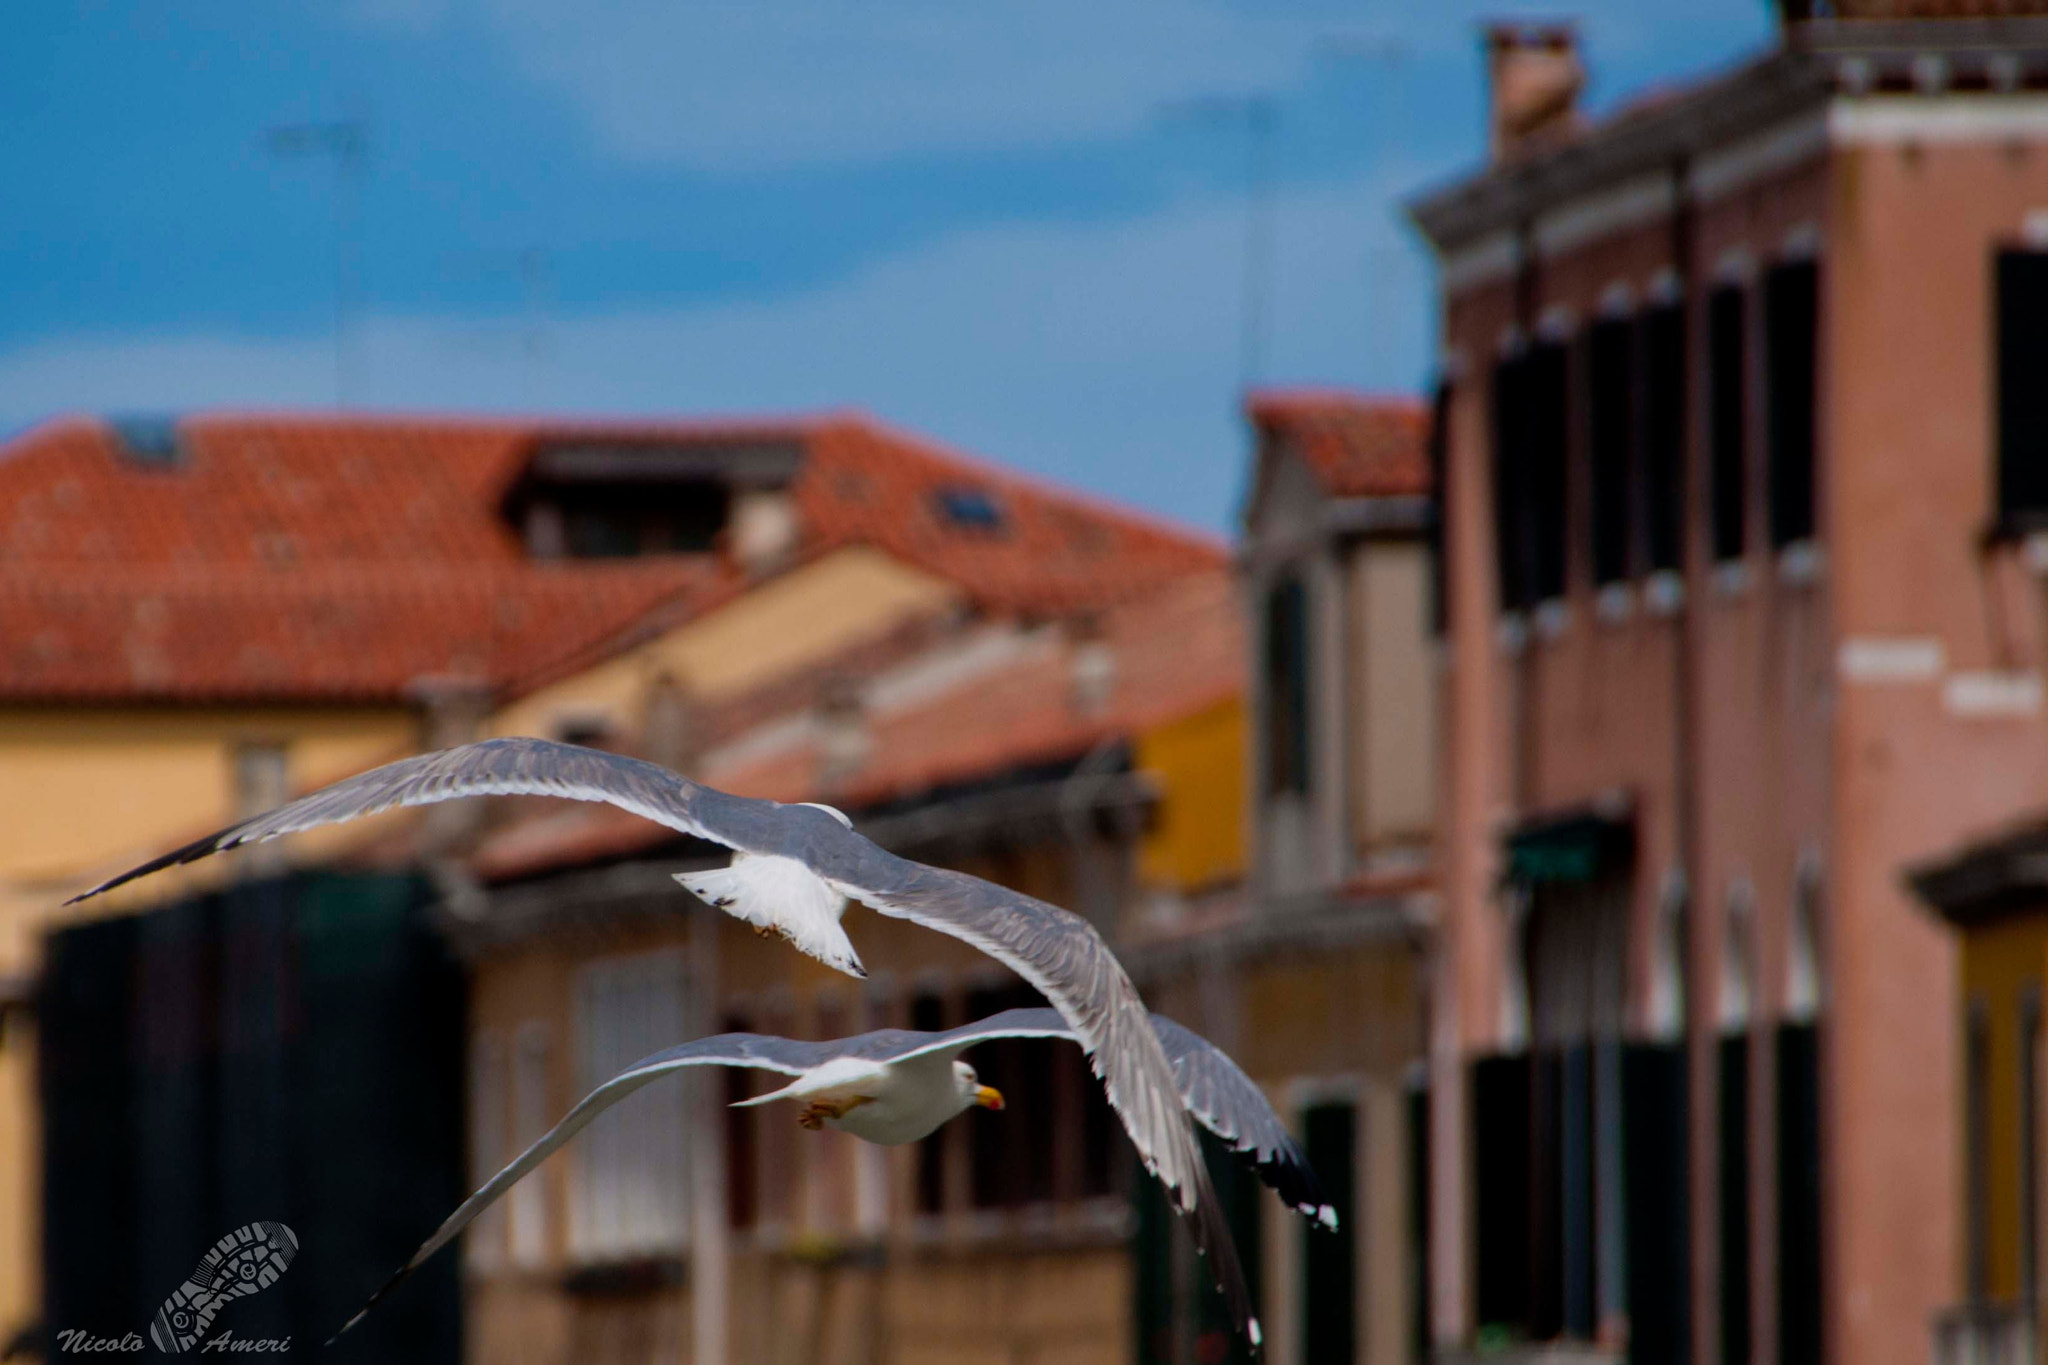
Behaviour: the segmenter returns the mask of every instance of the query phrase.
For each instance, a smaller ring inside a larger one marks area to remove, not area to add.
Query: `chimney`
[[[663,672],[652,679],[645,694],[640,748],[643,756],[650,761],[674,771],[688,773],[699,756],[701,722],[696,701],[688,687],[669,673]]]
[[[744,573],[753,578],[764,577],[786,564],[797,548],[800,529],[795,499],[787,488],[756,488],[739,490],[734,497],[728,525],[730,553]]]
[[[1575,27],[1568,23],[1537,23],[1500,21],[1486,27],[1489,87],[1489,140],[1491,157],[1497,162],[1564,140],[1577,127],[1576,100],[1585,80]]]
[[[825,687],[817,707],[818,781],[828,795],[840,791],[859,774],[872,752],[872,736],[868,725],[865,692],[856,678],[842,677],[831,680]]]

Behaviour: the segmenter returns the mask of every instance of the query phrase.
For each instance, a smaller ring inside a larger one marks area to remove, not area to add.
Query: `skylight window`
[[[126,414],[109,417],[107,421],[127,458],[138,464],[154,467],[175,467],[184,461],[176,416],[161,414]]]
[[[1003,512],[993,493],[985,489],[972,487],[951,487],[938,490],[934,495],[936,506],[943,518],[957,526],[974,530],[991,531],[999,529],[1004,525]]]

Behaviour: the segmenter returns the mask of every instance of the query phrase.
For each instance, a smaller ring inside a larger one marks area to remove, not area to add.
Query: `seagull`
[[[1173,1068],[1135,986],[1093,926],[1071,912],[968,874],[926,865],[891,854],[852,829],[848,816],[827,806],[737,797],[629,756],[536,738],[508,736],[402,759],[323,788],[141,864],[71,899],[74,904],[150,873],[246,845],[389,810],[475,796],[536,795],[609,804],[687,834],[734,849],[728,868],[677,874],[678,882],[708,903],[852,976],[865,974],[840,922],[850,899],[962,940],[1017,972],[1051,1002],[1082,1047],[1143,1163],[1164,1184],[1215,1274],[1237,1329],[1257,1349],[1262,1335],[1223,1214],[1209,1182],[1193,1127],[1182,1106]]]
[[[609,1108],[647,1085],[689,1067],[718,1066],[759,1069],[796,1077],[792,1084],[734,1105],[747,1108],[785,1101],[802,1103],[797,1122],[813,1132],[826,1126],[884,1146],[917,1141],[971,1108],[1004,1109],[1005,1099],[958,1056],[981,1041],[1017,1038],[1079,1039],[1054,1009],[1020,1007],[942,1033],[886,1029],[834,1040],[805,1041],[748,1032],[719,1034],[672,1047],[630,1064],[590,1093],[549,1130],[460,1205],[398,1271],[329,1339],[329,1345],[360,1322],[380,1301],[537,1166]],[[1187,1113],[1230,1146],[1282,1200],[1319,1226],[1335,1231],[1339,1220],[1303,1152],[1255,1083],[1213,1043],[1156,1013],[1150,1020],[1171,1063]]]

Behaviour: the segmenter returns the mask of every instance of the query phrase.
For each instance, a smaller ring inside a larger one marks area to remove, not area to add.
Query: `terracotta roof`
[[[1395,396],[1377,396],[1325,390],[1270,390],[1252,394],[1247,403],[1248,416],[1263,439],[1281,442],[1304,462],[1329,494],[1340,497],[1421,495],[1430,492],[1430,467],[1427,453],[1428,409],[1417,399]]]
[[[726,790],[787,801],[823,799],[856,810],[1042,763],[1078,758],[1105,739],[1123,738],[1242,694],[1246,649],[1236,584],[1225,571],[1204,572],[1106,613],[1092,641],[1053,631],[995,672],[961,679],[957,686],[912,706],[866,719],[867,761],[841,780],[828,782],[817,734],[805,734],[764,757],[721,763],[715,750],[695,775]],[[578,806],[542,811],[496,831],[478,850],[472,866],[486,880],[501,881],[645,852],[678,838],[673,832],[609,807]],[[1074,705],[1074,653],[1100,644],[1113,662],[1113,681],[1099,707],[1087,710]]]
[[[503,566],[347,565],[283,571],[252,569],[93,567],[61,576],[0,571],[0,694],[12,700],[117,701],[146,697],[185,701],[392,701],[419,684],[442,678],[490,687],[519,676],[531,661],[615,633],[655,608],[716,584],[717,566],[708,563],[643,566],[622,563],[552,572]]]
[[[536,451],[546,442],[792,442],[802,451],[792,491],[799,517],[796,561],[864,542],[959,584],[984,609],[1042,615],[1103,606],[1223,561],[1220,542],[971,461],[857,415],[768,421],[609,423],[221,414],[180,419],[168,459],[139,458],[112,426],[89,418],[52,421],[0,448],[0,698],[397,698],[425,674],[459,673],[508,689],[677,622],[747,588],[745,576],[718,556],[664,556],[625,561],[529,561],[502,504]]]

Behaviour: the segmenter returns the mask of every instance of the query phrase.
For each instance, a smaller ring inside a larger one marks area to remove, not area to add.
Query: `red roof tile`
[[[1281,441],[1304,462],[1330,495],[1339,497],[1420,495],[1429,493],[1431,478],[1427,449],[1428,415],[1423,403],[1408,397],[1378,397],[1339,391],[1307,390],[1271,390],[1254,393],[1246,403],[1249,416],[1262,437]]]
[[[422,675],[469,671],[485,682],[512,688],[643,632],[664,628],[747,586],[736,569],[711,556],[532,562],[503,514],[502,502],[541,442],[565,440],[676,441],[791,440],[803,452],[794,485],[801,559],[864,542],[959,584],[985,609],[1040,614],[1103,606],[1223,561],[1219,542],[970,461],[858,416],[760,422],[582,423],[377,417],[201,415],[178,422],[179,459],[163,466],[134,459],[107,424],[78,418],[49,423],[0,448],[0,698],[396,698]]]

